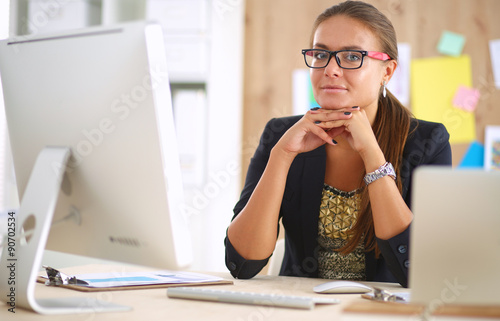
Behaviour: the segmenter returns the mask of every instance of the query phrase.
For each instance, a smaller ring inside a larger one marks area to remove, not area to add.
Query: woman
[[[413,217],[411,210],[411,174],[417,166],[425,164],[451,164],[451,152],[448,133],[443,125],[414,119],[406,108],[385,88],[397,66],[397,43],[394,29],[390,21],[373,6],[359,1],[347,1],[323,11],[314,23],[310,48],[302,52],[309,67],[314,96],[320,107],[314,108],[301,117],[290,117],[271,120],[267,125],[248,170],[245,186],[234,210],[235,215],[227,231],[226,244],[226,265],[235,278],[251,278],[265,266],[275,247],[280,218],[285,229],[285,253],[280,274],[338,279],[395,282],[407,287],[409,230]]]

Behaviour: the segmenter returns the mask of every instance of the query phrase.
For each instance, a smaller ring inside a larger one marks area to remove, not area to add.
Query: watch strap
[[[391,176],[395,181],[396,177],[396,174],[394,168],[391,163],[387,162],[374,171],[366,174],[364,178],[364,182],[368,185],[378,179],[387,176]]]

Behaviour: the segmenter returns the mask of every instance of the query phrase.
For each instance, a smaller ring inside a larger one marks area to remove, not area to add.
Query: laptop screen
[[[412,302],[430,305],[453,304],[500,304],[500,172],[477,170],[459,170],[446,167],[421,167],[415,171],[413,183],[413,212],[415,216],[411,229],[410,273],[409,280]]]

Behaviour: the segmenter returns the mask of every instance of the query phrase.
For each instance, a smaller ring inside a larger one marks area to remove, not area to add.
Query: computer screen
[[[45,242],[41,225],[50,224],[46,249],[143,265],[172,269],[186,268],[190,264],[192,251],[187,223],[182,211],[183,192],[174,125],[164,43],[161,27],[155,23],[135,22],[121,25],[95,27],[74,31],[16,38],[0,42],[0,75],[2,79],[7,121],[21,206],[17,218],[17,229],[35,227],[31,238]],[[43,222],[46,212],[54,214],[50,223]],[[17,256],[23,251],[22,245],[17,247]],[[56,196],[51,195],[51,189],[57,190]],[[33,262],[40,265],[38,257]]]

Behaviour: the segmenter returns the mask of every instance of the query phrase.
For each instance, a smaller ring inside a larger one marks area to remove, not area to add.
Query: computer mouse
[[[361,294],[371,292],[373,289],[370,287],[361,283],[355,282],[353,281],[335,280],[318,285],[313,288],[314,292],[318,293],[331,294],[344,294],[348,293],[353,294]]]

